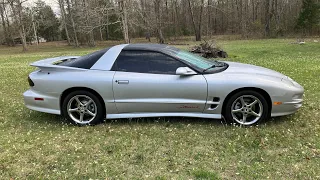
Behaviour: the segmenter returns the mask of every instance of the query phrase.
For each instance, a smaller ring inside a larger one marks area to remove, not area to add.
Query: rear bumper
[[[51,96],[41,94],[31,89],[30,89],[23,93],[24,100],[26,107],[32,110],[48,113],[52,114],[56,114],[60,115],[61,113],[60,111],[59,98],[58,98]],[[35,100],[35,98],[41,98],[44,100]]]

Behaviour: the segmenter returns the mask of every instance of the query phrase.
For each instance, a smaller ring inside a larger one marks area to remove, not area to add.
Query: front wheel
[[[97,97],[93,94],[87,91],[74,91],[67,95],[63,102],[62,107],[62,113],[64,117],[74,124],[83,125],[96,124],[100,122],[103,118],[103,107],[101,103]]]
[[[262,121],[266,120],[268,117],[269,112],[268,104],[264,96],[263,96],[259,93],[255,91],[247,90],[236,93],[232,96],[231,97],[227,102],[225,111],[224,115],[226,120],[229,122],[233,122],[237,124],[244,125],[248,126],[257,124]]]

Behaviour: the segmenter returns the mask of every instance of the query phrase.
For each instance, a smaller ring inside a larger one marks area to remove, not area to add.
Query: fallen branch
[[[206,41],[205,42],[200,44],[200,45],[192,47],[189,51],[190,52],[194,53],[206,58],[227,58],[228,56],[228,54],[220,48],[217,47],[215,42],[213,41],[210,43]]]

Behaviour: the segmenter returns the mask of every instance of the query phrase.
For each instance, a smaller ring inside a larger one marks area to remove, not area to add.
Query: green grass
[[[108,44],[102,44],[95,49],[85,48],[77,49],[60,44],[52,43],[37,48],[33,47],[26,53],[21,53],[21,47],[11,48],[0,46],[0,179],[120,179],[251,179],[320,179],[320,84],[320,43],[314,43],[310,40],[303,46],[289,43],[295,41],[288,39],[274,39],[272,40],[241,40],[227,41],[221,40],[219,44],[230,54],[230,60],[258,65],[276,70],[291,77],[305,87],[305,102],[302,108],[296,114],[280,118],[276,118],[258,126],[246,128],[224,125],[218,120],[187,118],[152,118],[138,119],[108,120],[100,125],[87,127],[77,127],[68,124],[59,116],[32,111],[24,107],[22,93],[28,89],[27,76],[34,68],[30,67],[29,63],[43,58],[64,55],[82,55],[100,48]],[[190,46],[196,42],[189,41]],[[188,46],[178,46],[184,49]],[[109,42],[113,44],[121,42]]]

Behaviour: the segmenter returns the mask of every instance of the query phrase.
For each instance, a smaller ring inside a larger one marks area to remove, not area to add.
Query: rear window
[[[82,56],[78,58],[68,59],[57,64],[56,65],[72,67],[87,69],[90,69],[105,53],[110,49],[108,48],[98,51],[92,53],[84,56]]]

